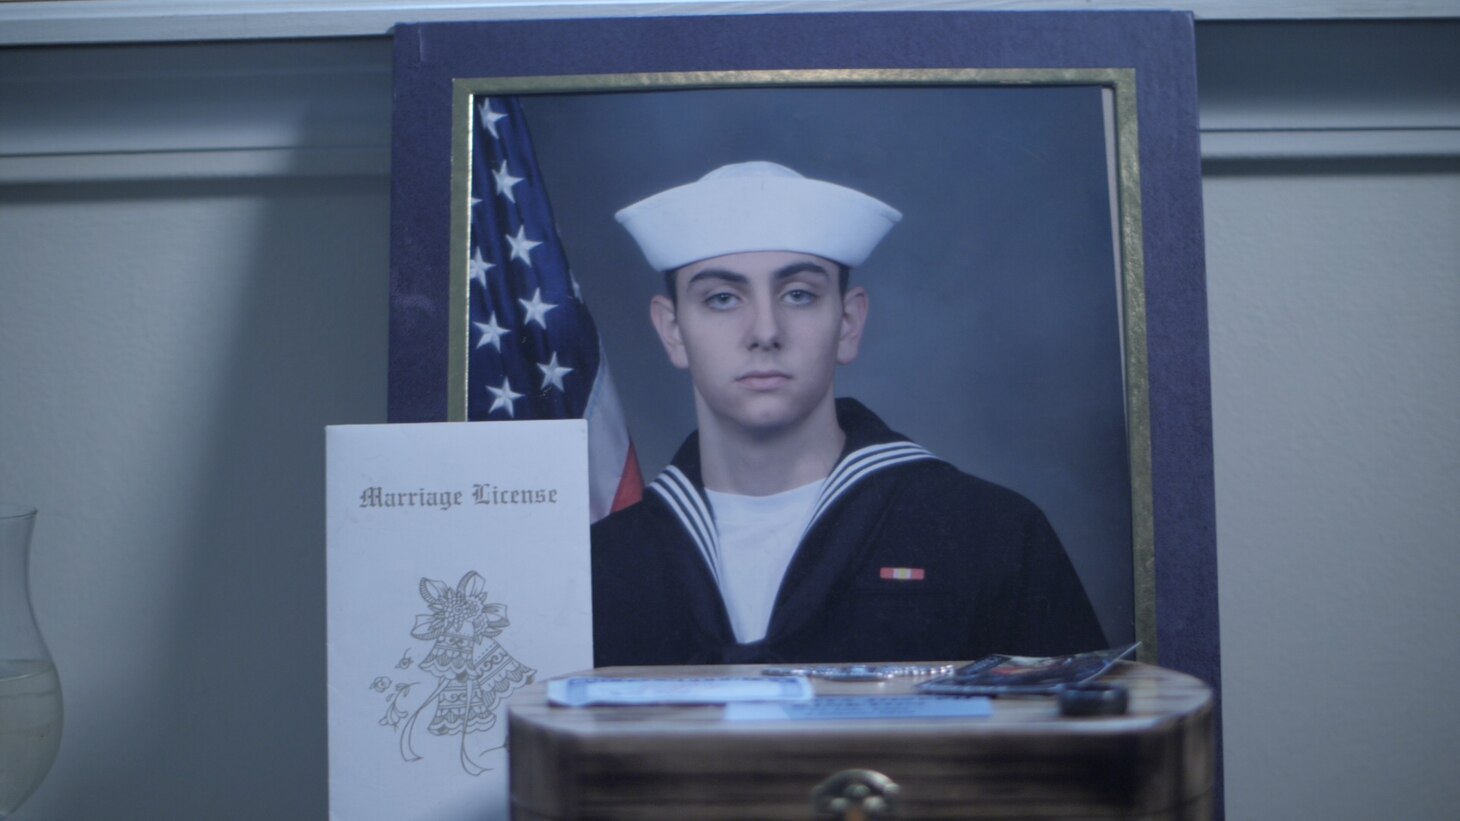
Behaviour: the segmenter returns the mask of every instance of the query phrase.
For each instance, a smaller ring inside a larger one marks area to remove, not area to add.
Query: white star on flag
[[[526,226],[522,225],[515,236],[509,235],[505,237],[511,246],[510,256],[514,259],[519,259],[530,266],[532,264],[528,254],[534,248],[543,243],[527,238],[525,232]]]
[[[507,329],[496,324],[495,313],[492,313],[487,322],[472,322],[482,334],[476,346],[477,350],[489,344],[500,352],[500,337],[507,333]]]
[[[546,390],[550,384],[561,391],[565,388],[562,382],[563,377],[575,369],[558,365],[558,355],[555,351],[549,363],[540,363],[536,366],[543,372],[542,390]]]
[[[503,196],[510,202],[515,203],[515,196],[512,190],[513,186],[523,181],[523,178],[511,175],[508,169],[507,162],[503,160],[499,169],[492,172],[498,194]]]
[[[541,298],[541,289],[536,289],[531,300],[517,299],[527,313],[523,325],[534,322],[538,323],[542,328],[546,329],[545,315],[547,311],[557,307],[556,304],[544,303]]]
[[[488,101],[484,101],[480,106],[480,116],[482,124],[488,131],[494,139],[500,139],[496,128],[496,123],[508,115],[496,112],[491,109]]]
[[[501,408],[505,408],[509,417],[515,417],[513,402],[523,395],[513,392],[507,379],[504,377],[501,388],[487,386],[488,391],[492,393],[495,398],[488,412],[494,412]]]
[[[480,249],[478,248],[469,262],[470,280],[480,283],[483,288],[486,288],[486,275],[489,270],[495,267],[493,263],[487,262],[483,257]]]

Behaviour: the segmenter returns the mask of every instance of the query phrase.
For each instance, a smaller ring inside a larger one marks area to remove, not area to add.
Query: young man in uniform
[[[834,397],[835,370],[856,359],[868,313],[868,294],[847,281],[849,269],[862,263],[902,214],[870,196],[766,162],[722,166],[699,180],[628,206],[617,215],[655,269],[666,274],[667,294],[652,298],[650,315],[672,364],[691,373],[698,427],[636,505],[596,523],[592,531],[595,662],[604,665],[778,662],[855,662],[972,659],[995,652],[1048,655],[1102,648],[1105,640],[1088,599],[1052,527],[1038,508],[1013,491],[965,474],[889,428],[857,401]]]

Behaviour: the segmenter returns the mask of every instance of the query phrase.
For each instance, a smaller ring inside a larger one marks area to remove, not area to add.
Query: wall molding
[[[1453,0],[1086,0],[923,0],[912,5],[903,0],[474,0],[313,0],[292,3],[274,0],[52,0],[45,2],[0,2],[0,45],[154,42],[258,39],[356,37],[386,34],[396,22],[702,14],[907,10],[914,8],[933,10],[1170,9],[1191,11],[1199,20],[1324,20],[1453,18],[1460,15]]]
[[[386,177],[389,172],[389,146],[343,147],[286,146],[273,148],[191,150],[187,149],[123,153],[101,152],[77,155],[0,156],[0,185],[53,184],[79,184],[214,179],[345,177]]]
[[[1203,129],[1201,133],[1201,154],[1203,162],[1323,160],[1394,158],[1426,159],[1460,158],[1460,128],[1318,129],[1275,130],[1271,129]]]
[[[225,149],[184,147],[132,151],[11,155],[0,154],[0,185],[109,183],[170,180],[337,177],[387,177],[390,170],[389,144],[359,146],[295,145]],[[1351,130],[1202,130],[1202,163],[1320,161],[1386,159],[1460,159],[1460,129],[1359,129]]]
[[[389,175],[392,47],[388,36],[374,38],[0,49],[0,185],[73,184],[150,180]],[[1460,56],[1452,47],[1460,23],[1382,23],[1333,26],[1308,23],[1198,25],[1202,157],[1205,162],[1260,161],[1460,158]]]

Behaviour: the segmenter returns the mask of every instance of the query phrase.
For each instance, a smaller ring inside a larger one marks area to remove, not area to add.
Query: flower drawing
[[[488,602],[484,579],[474,571],[465,574],[454,589],[440,581],[423,578],[420,582],[420,593],[432,612],[418,616],[411,636],[425,640],[433,640],[450,635],[493,638],[509,625],[505,606]]]
[[[417,719],[430,708],[426,730],[432,736],[460,736],[459,757],[462,767],[473,776],[487,771],[474,757],[467,744],[468,735],[487,731],[497,724],[497,710],[511,694],[532,681],[536,671],[518,661],[495,639],[510,625],[505,604],[489,602],[485,579],[475,571],[468,571],[453,588],[441,580],[421,578],[417,589],[429,612],[416,615],[411,637],[433,643],[424,658],[414,666],[437,679],[434,689],[411,711],[396,703],[410,691],[398,685],[379,724],[397,729],[402,758],[407,761],[419,760],[412,741]],[[396,665],[398,670],[412,667],[409,648]],[[383,693],[390,681],[382,677],[386,684],[372,687]]]

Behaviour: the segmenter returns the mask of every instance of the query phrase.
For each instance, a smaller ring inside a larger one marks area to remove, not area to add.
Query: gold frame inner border
[[[452,91],[450,312],[447,393],[448,422],[467,420],[468,356],[470,348],[468,259],[473,105],[476,96],[571,94],[754,87],[885,86],[1099,86],[1112,92],[1119,245],[1126,411],[1132,506],[1132,558],[1135,634],[1140,644],[1138,660],[1155,663],[1157,652],[1154,523],[1139,156],[1135,68],[1087,68],[835,69],[638,73],[467,78],[455,78]]]

